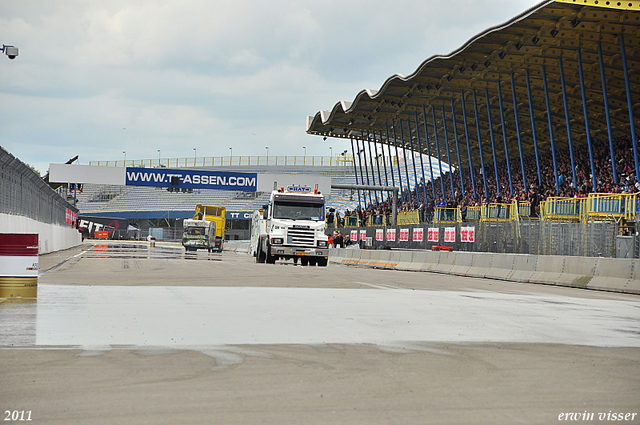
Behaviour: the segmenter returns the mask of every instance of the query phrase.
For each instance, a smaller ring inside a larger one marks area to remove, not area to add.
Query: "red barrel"
[[[36,298],[37,294],[38,269],[39,263],[38,250],[38,234],[6,234],[0,233],[0,298]]]

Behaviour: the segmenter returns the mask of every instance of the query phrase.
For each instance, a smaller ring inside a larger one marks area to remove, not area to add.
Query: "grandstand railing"
[[[622,220],[635,220],[640,214],[640,206],[639,197],[640,193],[627,194],[591,193],[586,200],[587,206],[586,216],[587,220],[613,220],[617,221]]]
[[[465,222],[466,221],[480,221],[481,219],[482,210],[480,206],[470,206],[466,208]]]
[[[149,159],[131,160],[99,161],[90,161],[88,165],[98,166],[156,168],[161,167],[173,168],[190,167],[233,166],[345,166],[353,167],[353,157],[349,153],[330,156],[234,156],[210,157],[178,158]],[[384,166],[382,159],[380,157],[379,162],[367,159],[366,166]],[[386,157],[385,160],[387,167],[397,164],[397,157]]]
[[[493,203],[489,204],[481,205],[481,221],[509,221],[514,219],[518,216],[514,214],[512,216],[512,212],[514,209],[512,204],[498,203]]]
[[[436,207],[434,211],[434,223],[439,224],[458,223],[462,223],[462,216],[461,212],[460,207],[452,208],[440,207]]]
[[[552,197],[548,198],[540,204],[540,214],[542,220],[565,221],[579,222],[583,218],[585,211],[585,198]]]
[[[419,211],[415,210],[413,211],[401,211],[397,213],[397,221],[398,225],[413,224],[419,224],[420,222]]]

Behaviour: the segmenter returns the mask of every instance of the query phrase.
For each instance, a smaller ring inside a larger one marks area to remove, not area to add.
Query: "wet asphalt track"
[[[550,423],[566,410],[623,408],[630,412],[640,409],[640,297],[617,294],[421,273],[384,271],[331,265],[326,268],[296,266],[286,261],[275,265],[255,264],[248,255],[232,253],[186,253],[179,245],[108,243],[85,244],[81,249],[42,258],[38,297],[36,302],[0,303],[0,374],[21,394],[46,413],[44,423],[65,423],[65,415],[33,385],[22,383],[21,376],[39,374],[66,379],[69,371],[57,370],[51,358],[72,367],[94,357],[108,361],[91,366],[97,375],[110,373],[112,355],[135,376],[141,371],[134,358],[196,357],[200,362],[208,358],[212,366],[183,371],[195,359],[167,363],[155,379],[166,379],[177,370],[206,379],[212,372],[233,374],[247,382],[227,381],[228,391],[219,396],[229,402],[216,408],[227,423],[301,423],[300,417],[308,417],[307,423],[328,423],[337,418],[339,423],[406,423],[430,413],[440,423]],[[335,397],[327,410],[309,399],[295,406],[294,390],[269,407],[257,400],[271,400],[272,394],[256,395],[253,390],[277,378],[273,373],[291,374],[299,356],[311,358],[312,364],[331,364],[325,376],[298,369],[302,394],[312,394],[318,388]],[[83,392],[91,409],[75,407],[86,423],[97,423],[90,411],[104,411],[103,401]],[[153,406],[140,402],[132,423],[146,423],[144,417],[153,417],[156,423],[171,423],[151,413]],[[233,410],[235,393],[244,394],[261,408]],[[114,390],[127,392],[141,383],[128,376],[113,384]],[[415,388],[417,395],[385,387],[391,378]],[[201,406],[186,416],[195,422],[214,413]],[[439,394],[438,388],[450,396],[436,404],[420,398]],[[15,395],[2,386],[0,401],[16,403]],[[184,408],[172,402],[168,418],[177,419]],[[325,388],[327,376],[340,370],[342,378]],[[183,391],[219,391],[200,383]],[[151,386],[162,398],[173,389]],[[36,373],[23,353],[41,364]],[[78,388],[88,385],[79,375],[74,381]],[[257,358],[267,369],[253,370]],[[485,391],[488,398],[481,404],[478,392]],[[455,409],[468,398],[468,409]],[[110,393],[111,399],[120,400],[119,393]]]

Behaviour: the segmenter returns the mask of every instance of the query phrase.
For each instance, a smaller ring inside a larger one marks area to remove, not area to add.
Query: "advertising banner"
[[[444,241],[454,243],[456,238],[456,229],[453,227],[447,227],[446,229],[445,227],[445,232]]]
[[[376,229],[376,241],[383,241],[384,239],[384,229]]]
[[[358,231],[356,230],[351,230],[350,235],[350,239],[353,241],[358,241]]]
[[[75,226],[75,225],[77,221],[77,213],[67,208],[66,210],[65,219],[65,223],[70,225]]]
[[[400,229],[399,241],[409,241],[409,229],[407,228],[403,229]]]
[[[366,241],[366,230],[360,230],[360,240],[362,241]]]
[[[82,233],[84,238],[94,238],[96,231],[107,231],[109,238],[114,239],[125,238],[128,228],[128,220],[117,219],[97,217],[80,216],[78,222],[78,228]]]
[[[423,237],[424,229],[422,228],[414,228],[413,231],[413,241],[416,242],[421,242],[423,241]]]
[[[235,190],[240,191],[256,191],[257,185],[257,173],[247,173],[214,171],[153,168],[155,169],[127,167],[126,174],[125,185],[136,186],[169,187],[199,189]]]
[[[395,241],[396,239],[396,229],[387,229],[386,236],[387,241]]]
[[[428,241],[431,242],[439,242],[439,228],[428,228]]]
[[[461,242],[468,242],[472,243],[475,242],[475,227],[462,227],[461,230]]]

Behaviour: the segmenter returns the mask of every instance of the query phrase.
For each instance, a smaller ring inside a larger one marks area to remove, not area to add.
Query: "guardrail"
[[[462,216],[461,212],[460,207],[452,208],[440,207],[436,207],[434,211],[434,223],[439,224],[458,223],[462,223]]]
[[[154,168],[161,167],[173,168],[190,167],[233,166],[327,166],[344,166],[353,167],[353,158],[351,154],[340,154],[331,156],[281,156],[273,155],[263,156],[233,156],[211,157],[175,158],[142,159],[136,160],[94,161],[89,161],[89,165],[97,166]],[[388,157],[384,159],[388,168],[389,167],[397,164],[397,157]],[[366,164],[361,164],[367,166],[384,166],[381,158],[379,162],[368,160]]]
[[[585,198],[551,197],[541,203],[540,209],[541,219],[545,220],[564,221],[578,222],[582,220],[585,212]]]

